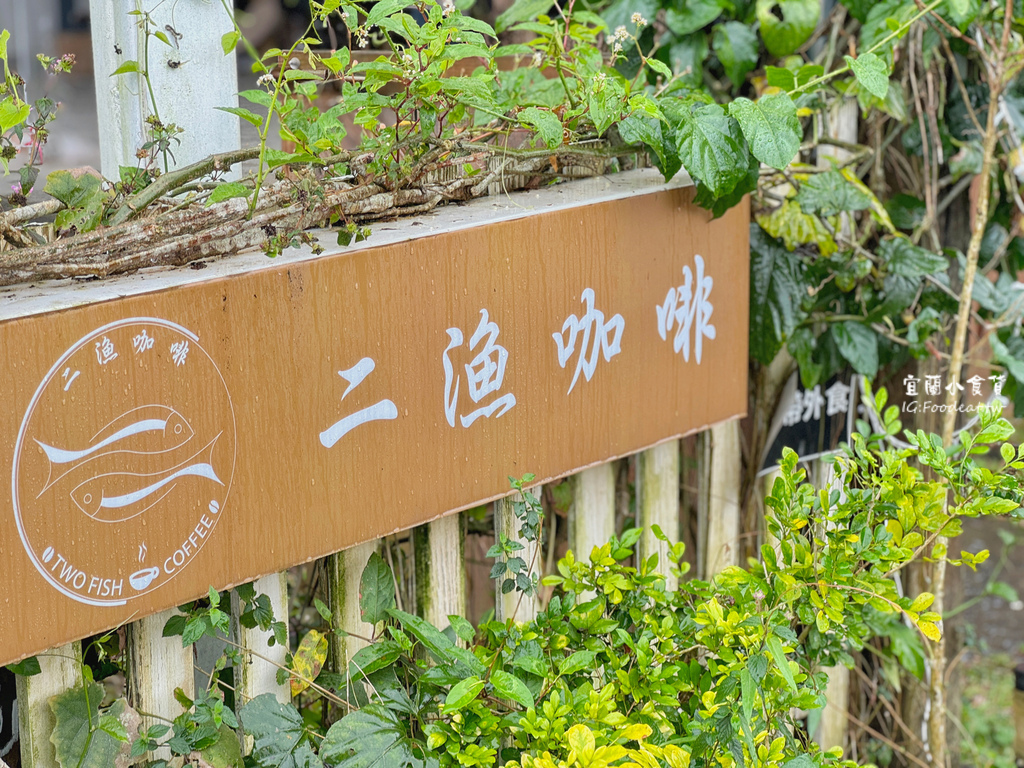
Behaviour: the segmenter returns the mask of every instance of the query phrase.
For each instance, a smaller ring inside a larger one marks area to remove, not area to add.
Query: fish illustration
[[[124,472],[111,472],[95,476],[81,483],[70,492],[71,498],[81,511],[92,518],[106,522],[121,522],[143,513],[157,504],[173,490],[179,480],[190,477],[198,477],[223,485],[212,464],[212,450],[220,435],[219,434],[197,453],[175,466],[156,473],[144,474]]]
[[[136,407],[120,415],[97,432],[91,439],[87,447],[76,450],[54,447],[34,438],[50,462],[48,476],[40,495],[69,472],[87,461],[106,455],[119,452],[145,454],[157,454],[173,450],[186,444],[194,435],[194,431],[186,419],[171,407],[153,404]]]

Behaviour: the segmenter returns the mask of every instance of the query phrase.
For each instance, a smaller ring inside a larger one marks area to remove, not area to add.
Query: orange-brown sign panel
[[[0,351],[5,364],[0,440],[11,482],[10,502],[0,518],[0,664],[196,598],[212,586],[224,588],[506,494],[509,474],[551,479],[741,414],[746,402],[748,242],[744,206],[715,221],[689,203],[691,191],[677,189],[438,234],[0,323]]]

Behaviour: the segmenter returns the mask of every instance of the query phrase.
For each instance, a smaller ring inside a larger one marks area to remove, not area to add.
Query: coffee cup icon
[[[135,590],[140,591],[145,590],[159,574],[159,569],[156,567],[150,567],[136,572],[129,576],[129,583]]]

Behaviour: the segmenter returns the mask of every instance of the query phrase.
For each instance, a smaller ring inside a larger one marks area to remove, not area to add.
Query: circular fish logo
[[[26,411],[15,447],[12,478],[14,512],[21,539],[36,568],[52,586],[77,601],[94,605],[120,605],[160,587],[193,562],[224,513],[235,463],[235,422],[230,396],[219,370],[192,332],[170,321],[153,318],[131,318],[106,325],[83,337],[59,358],[37,389]]]

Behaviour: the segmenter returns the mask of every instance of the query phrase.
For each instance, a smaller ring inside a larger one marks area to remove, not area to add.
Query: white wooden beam
[[[101,156],[101,171],[106,178],[117,179],[119,165],[137,166],[136,152],[149,136],[145,118],[156,113],[164,124],[174,123],[185,130],[172,148],[175,166],[189,165],[211,154],[237,149],[240,142],[239,118],[216,108],[237,106],[237,66],[234,51],[225,56],[221,46],[221,37],[235,28],[222,3],[211,0],[183,5],[161,0],[90,0],[90,7]],[[142,74],[132,73],[112,76],[113,72],[131,60],[148,72],[151,90]],[[154,20],[148,36],[143,33],[144,17],[128,15],[138,8]],[[169,45],[155,36],[156,31],[168,39]]]
[[[416,575],[416,609],[418,614],[437,627],[444,628],[449,624],[448,616],[455,615],[466,617],[466,605],[465,531],[462,514],[453,514],[417,528],[414,533],[414,551]]]
[[[652,532],[652,526],[658,525],[672,543],[679,541],[680,449],[679,440],[671,440],[639,453],[638,457],[637,480],[637,503],[638,523],[644,530],[639,543],[639,552],[645,559],[658,552],[658,570],[666,576],[666,586],[670,591],[677,587],[677,578],[669,573],[668,544],[657,539]]]
[[[55,727],[55,719],[48,702],[52,697],[74,687],[82,684],[82,649],[79,641],[53,649],[38,656],[41,672],[31,677],[17,676],[16,685],[19,719],[21,766],[25,768],[58,768],[54,746],[49,739]]]
[[[232,630],[236,642],[243,648],[243,656],[240,664],[235,667],[235,687],[236,701],[240,705],[264,693],[273,693],[281,703],[291,702],[290,686],[287,680],[281,685],[276,681],[279,668],[286,667],[286,657],[289,650],[287,645],[275,644],[271,647],[268,643],[274,631],[263,631],[259,627],[249,628],[242,626],[239,620],[244,606],[233,591],[231,606]],[[256,595],[265,595],[269,598],[275,620],[289,623],[289,609],[287,571],[265,576],[252,584]]]

